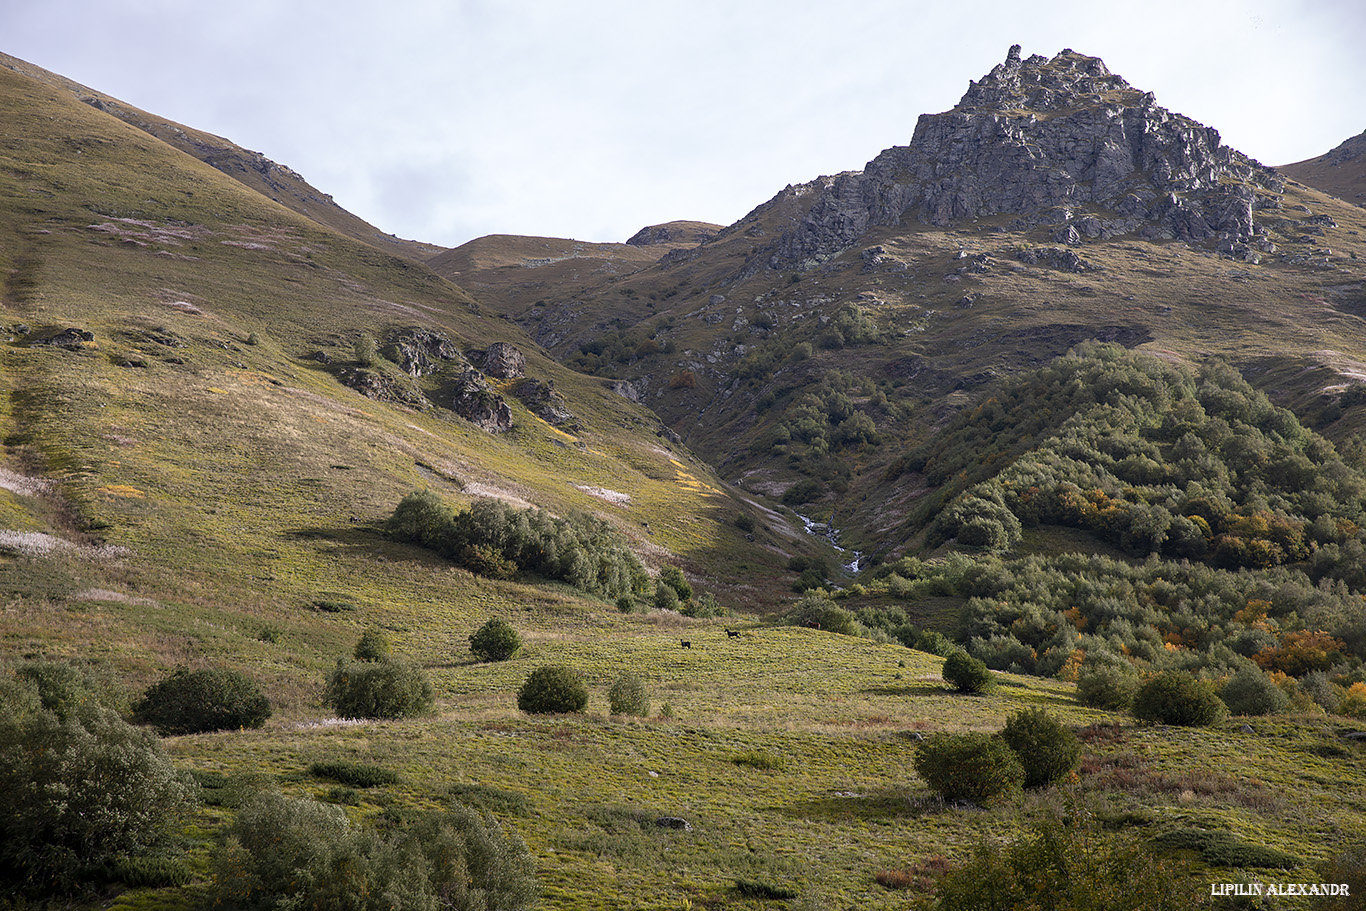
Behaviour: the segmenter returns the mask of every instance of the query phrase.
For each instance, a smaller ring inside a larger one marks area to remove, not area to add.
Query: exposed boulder
[[[62,348],[70,350],[77,350],[81,348],[87,343],[93,342],[95,336],[90,331],[72,327],[47,335],[31,339],[28,343],[31,346],[46,346]]]
[[[339,381],[372,400],[402,405],[424,410],[431,407],[430,403],[408,377],[390,376],[379,370],[347,364],[337,369],[335,373]]]

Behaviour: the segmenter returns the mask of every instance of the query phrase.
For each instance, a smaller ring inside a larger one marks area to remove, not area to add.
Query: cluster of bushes
[[[874,419],[868,412],[854,403],[856,398],[868,398],[874,410],[886,405],[886,397],[871,379],[854,377],[842,371],[830,371],[823,375],[820,382],[803,389],[784,409],[783,418],[772,441],[775,446],[799,445],[808,456],[822,457],[834,450],[880,445],[881,440]]]
[[[133,885],[174,883],[189,875],[183,865],[163,853],[184,814],[194,807],[198,785],[174,769],[155,736],[124,721],[102,698],[98,688],[74,667],[38,662],[0,671],[0,883],[10,895],[47,896],[72,893],[112,879]]]
[[[672,339],[660,336],[659,329],[668,327],[660,326],[647,332],[616,330],[581,344],[578,351],[566,361],[569,366],[579,371],[600,376],[615,377],[620,367],[630,366],[643,359],[660,354],[668,355],[676,351],[676,344]]]
[[[533,861],[523,841],[504,831],[494,818],[457,805],[445,811],[388,819],[385,829],[354,826],[340,808],[306,799],[292,799],[267,790],[242,805],[231,827],[225,848],[213,858],[214,892],[218,906],[229,908],[344,908],[367,911],[400,907],[417,911],[522,911],[533,906],[538,892]]]
[[[1197,885],[1184,869],[1171,861],[1159,859],[1134,840],[1102,835],[1097,828],[1078,819],[1052,818],[1036,825],[1029,834],[1003,847],[994,843],[981,845],[967,862],[950,870],[937,881],[935,907],[939,911],[1011,911],[1022,908],[1084,909],[1095,911],[1156,911],[1189,906],[1190,896],[1209,881],[1203,878]]]
[[[976,732],[933,735],[918,748],[914,760],[916,771],[929,786],[946,800],[964,800],[980,806],[1014,797],[1023,788],[1042,788],[1062,779],[1075,770],[1080,759],[1080,743],[1073,733],[1042,709],[1028,709],[1010,716],[1001,732],[995,735]]]
[[[611,599],[647,592],[649,578],[642,563],[630,551],[623,537],[603,521],[583,513],[558,518],[538,508],[518,509],[495,499],[476,500],[469,508],[455,513],[434,492],[422,491],[404,497],[385,526],[392,538],[431,549],[479,574],[497,578],[511,578],[521,571],[564,581],[584,591]]]
[[[860,622],[915,648],[922,633],[909,624],[899,603],[952,595],[966,600],[958,637],[966,649],[993,669],[1033,675],[1075,677],[1084,657],[1087,665],[1110,659],[1144,669],[1185,669],[1223,678],[1258,669],[1279,680],[1324,674],[1340,699],[1353,684],[1366,680],[1361,661],[1366,652],[1366,617],[1359,608],[1361,595],[1337,580],[1314,582],[1293,567],[1233,572],[1196,562],[1153,559],[1140,563],[1078,553],[1014,558],[956,553],[930,564],[911,558],[883,565],[865,590],[875,599],[857,614]]]
[[[1345,461],[1330,442],[1304,428],[1290,412],[1274,406],[1228,366],[1217,362],[1193,371],[1112,345],[1087,344],[1041,369],[1011,380],[978,406],[959,415],[945,431],[896,465],[892,472],[919,470],[937,490],[919,505],[915,522],[931,524],[931,543],[956,538],[962,543],[1005,551],[1019,542],[1019,525],[1055,524],[1086,529],[1134,554],[1199,559],[1227,568],[1260,567],[1304,561],[1325,550],[1313,564],[1314,576],[1342,578],[1359,587],[1366,579],[1356,557],[1366,542],[1366,476],[1361,465]]]

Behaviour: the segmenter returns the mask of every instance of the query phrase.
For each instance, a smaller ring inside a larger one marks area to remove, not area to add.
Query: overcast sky
[[[1226,143],[1269,165],[1314,158],[1366,128],[1366,4],[1358,0],[1150,0],[1128,3],[866,0],[577,0],[233,0],[0,0],[0,50],[188,126],[221,135],[293,168],[344,207],[398,236],[453,246],[492,232],[621,242],[644,225],[689,218],[728,225],[790,183],[861,167],[884,148],[909,141],[919,114],[946,111],[1016,43],[1048,58],[1065,48],[1100,57],[1134,86],[1156,93],[1158,104],[1219,129]]]

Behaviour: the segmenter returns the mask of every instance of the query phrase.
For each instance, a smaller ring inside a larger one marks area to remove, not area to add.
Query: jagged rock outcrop
[[[1191,241],[1222,240],[1226,253],[1248,245],[1264,230],[1256,223],[1259,210],[1279,208],[1284,180],[1273,171],[1222,144],[1217,131],[1158,106],[1153,95],[1132,87],[1099,59],[1065,50],[1050,60],[1038,55],[1022,60],[1016,45],[1005,60],[969,89],[957,106],[945,113],[921,116],[909,145],[884,150],[860,172],[849,172],[814,183],[815,199],[798,225],[749,261],[743,274],[815,264],[855,244],[871,227],[896,225],[910,219],[939,227],[974,218],[1014,215],[1013,230],[1052,225],[1057,242],[1080,244],[1089,239],[1126,234]]]
[[[456,344],[444,334],[428,328],[416,326],[392,331],[385,349],[386,357],[398,365],[407,373],[415,379],[430,375],[443,369],[452,361],[459,359],[460,351]]]
[[[77,350],[94,341],[94,334],[87,330],[72,327],[48,335],[32,338],[29,342],[30,346],[39,347],[45,346],[73,350]]]
[[[501,396],[489,386],[483,375],[478,370],[468,368],[455,379],[450,390],[450,408],[458,415],[490,433],[498,433],[511,429],[513,424],[511,410]]]
[[[432,405],[409,378],[387,375],[380,370],[354,365],[347,365],[336,369],[335,374],[340,382],[373,400],[406,406],[420,410],[428,410]]]
[[[513,379],[523,377],[526,371],[526,359],[523,353],[513,345],[503,342],[497,342],[490,345],[482,355],[482,365],[484,373],[490,376],[502,379]]]
[[[553,380],[545,382],[532,378],[524,378],[514,387],[514,394],[530,411],[553,426],[570,431],[578,429],[580,425],[576,416],[568,407],[567,401],[556,391]]]
[[[701,244],[715,236],[718,229],[714,226],[709,226],[691,222],[672,222],[643,228],[625,242],[630,246],[649,246],[686,243],[691,244]]]

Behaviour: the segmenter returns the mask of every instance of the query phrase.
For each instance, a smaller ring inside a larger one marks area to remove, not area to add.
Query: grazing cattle
[[[685,648],[691,648],[691,642],[688,640],[680,640],[680,647]]]
[[[729,629],[724,630],[729,638],[737,638],[742,634],[738,631],[731,630]]]
[[[805,625],[808,628],[816,630],[820,630],[821,627],[819,622],[814,620],[808,620]]]

